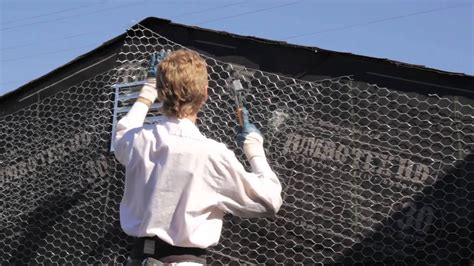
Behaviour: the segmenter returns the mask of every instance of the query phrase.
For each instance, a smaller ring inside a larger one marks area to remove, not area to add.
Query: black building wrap
[[[440,264],[473,264],[474,156],[474,99],[467,97],[448,97],[395,90],[358,80],[351,76],[334,76],[314,81],[307,81],[224,62],[204,55],[209,66],[209,100],[200,114],[198,125],[203,134],[226,144],[248,166],[235,142],[237,123],[230,83],[238,77],[244,85],[244,99],[250,111],[250,118],[264,134],[268,160],[282,182],[284,203],[277,217],[244,219],[227,215],[220,243],[209,251],[208,263],[294,264],[378,262],[411,265],[415,263]],[[102,264],[123,264],[131,247],[131,239],[120,230],[118,210],[123,188],[124,169],[109,151],[114,111],[114,85],[143,80],[149,54],[165,49],[175,50],[183,47],[140,24],[128,31],[115,65],[101,73],[97,73],[32,104],[0,118],[0,221],[0,260],[7,263]]]

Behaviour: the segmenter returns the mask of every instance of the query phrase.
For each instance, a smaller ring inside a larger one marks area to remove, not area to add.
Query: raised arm
[[[252,172],[247,172],[235,156],[233,152],[227,151],[214,166],[218,180],[218,198],[217,200],[219,208],[224,211],[242,217],[254,217],[271,216],[276,214],[282,204],[281,192],[282,188],[280,182],[273,171],[269,167],[265,167],[266,162],[262,164],[263,167],[255,166],[262,162],[252,162]]]
[[[147,71],[147,78],[144,85],[140,91],[138,98],[129,111],[117,124],[114,139],[114,152],[116,157],[122,165],[127,165],[130,159],[132,151],[134,137],[135,134],[139,133],[139,129],[142,127],[147,113],[150,107],[157,98],[156,80],[157,72],[157,67],[160,61],[164,59],[170,52],[162,50],[160,53],[153,53],[150,58]]]
[[[221,154],[219,158],[219,162],[215,166],[218,171],[217,176],[219,177],[218,192],[218,207],[227,212],[243,217],[254,217],[275,215],[281,207],[282,203],[281,193],[282,189],[281,183],[268,164],[263,147],[263,138],[255,126],[248,121],[248,112],[244,108],[243,113],[244,124],[242,130],[239,136],[239,142],[243,147],[246,156],[250,163],[252,168],[252,172],[247,172],[231,151],[226,148]]]
[[[114,138],[114,153],[118,161],[125,166],[128,162],[131,155],[133,144],[134,136],[143,125],[147,113],[151,104],[155,101],[157,93],[155,87],[155,78],[148,78],[141,90],[139,96],[127,114],[123,118],[118,121]]]

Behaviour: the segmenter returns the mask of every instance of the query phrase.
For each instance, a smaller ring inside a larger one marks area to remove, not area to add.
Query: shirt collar
[[[199,130],[198,128],[190,119],[186,118],[178,118],[163,116],[163,120],[165,124],[168,129],[170,134],[175,135],[199,139],[205,138]]]

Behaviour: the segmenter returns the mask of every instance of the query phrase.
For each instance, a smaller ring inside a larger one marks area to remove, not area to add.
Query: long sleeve
[[[220,179],[220,183],[218,186],[218,207],[224,211],[234,214],[241,217],[254,217],[275,215],[281,207],[282,203],[281,193],[282,189],[281,183],[269,166],[265,158],[256,157],[251,160],[252,172],[247,172],[242,165],[237,159],[232,151],[226,150],[215,163],[214,166]]]
[[[148,106],[141,102],[135,102],[127,114],[117,123],[115,136],[114,137],[114,153],[118,161],[125,166],[126,166],[130,159],[132,152],[133,142],[135,132],[131,129],[136,129],[142,127],[148,110]]]

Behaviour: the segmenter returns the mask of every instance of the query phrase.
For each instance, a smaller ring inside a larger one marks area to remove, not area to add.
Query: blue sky
[[[230,0],[196,1],[172,0],[164,1],[142,0],[71,0],[67,1],[1,0],[0,9],[0,95],[12,90],[51,71],[123,32],[132,25],[148,16],[154,16],[169,19],[175,22],[212,29],[305,45],[375,57],[384,58],[455,72],[460,72],[474,75],[474,1],[440,0],[295,0]]]

